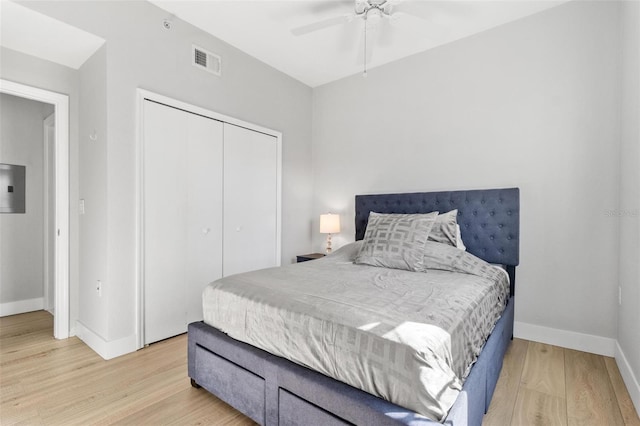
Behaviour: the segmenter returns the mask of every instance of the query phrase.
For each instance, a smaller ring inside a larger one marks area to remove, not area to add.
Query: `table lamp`
[[[340,233],[340,219],[339,215],[335,214],[328,213],[320,215],[320,233],[327,234],[327,242],[326,253],[329,254],[331,253],[331,234]]]

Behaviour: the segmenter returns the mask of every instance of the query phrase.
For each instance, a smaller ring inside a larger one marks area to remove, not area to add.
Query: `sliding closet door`
[[[201,294],[205,285],[222,276],[222,191],[222,163],[223,157],[222,126],[220,122],[145,100],[144,109],[144,240],[144,304],[145,344],[186,332],[188,322],[202,319]]]
[[[225,123],[224,128],[224,232],[223,271],[225,276],[269,267],[278,266],[277,243],[278,182],[277,177],[277,139],[272,136]]]

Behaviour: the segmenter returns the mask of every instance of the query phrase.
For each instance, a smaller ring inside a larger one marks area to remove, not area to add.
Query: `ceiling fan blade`
[[[325,1],[319,1],[311,3],[310,7],[310,11],[314,13],[324,13],[330,10],[340,8],[344,9],[345,7],[350,8],[354,7],[354,0],[337,0],[329,1],[323,0]]]
[[[357,22],[353,22],[349,25],[343,25],[340,29],[338,38],[339,42],[340,49],[343,51],[355,52],[362,32],[362,28],[359,24],[360,20],[357,20]]]
[[[326,28],[348,22],[353,19],[353,14],[348,14],[326,19],[306,25],[295,28],[291,30],[291,33],[296,36],[304,35],[313,32]]]
[[[394,32],[389,18],[384,18],[386,19],[382,19],[377,30],[377,37],[376,41],[378,46],[384,47],[388,47],[393,45],[393,34]]]
[[[393,17],[407,15],[418,18],[431,21],[438,20],[444,20],[449,21],[451,17],[458,15],[465,15],[464,8],[461,2],[449,1],[428,1],[406,0],[392,0],[391,7]]]
[[[411,15],[411,16],[427,20],[433,18],[433,8],[428,3],[418,2],[411,2],[407,1],[397,3],[393,8],[393,16]]]
[[[417,14],[409,12],[405,12],[404,9],[395,11],[395,8],[394,11],[392,15],[391,14],[391,19],[396,20],[406,19],[408,17],[417,19],[425,21],[430,21],[432,17],[425,13],[423,14]]]

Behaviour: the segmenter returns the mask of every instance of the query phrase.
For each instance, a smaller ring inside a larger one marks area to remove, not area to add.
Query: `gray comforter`
[[[204,321],[234,338],[290,360],[438,421],[443,419],[460,392],[463,381],[507,303],[509,288],[507,273],[457,249],[434,242],[427,250],[433,268],[421,273],[352,264],[357,252],[357,243],[348,246],[323,259],[226,277],[209,285],[203,293]]]

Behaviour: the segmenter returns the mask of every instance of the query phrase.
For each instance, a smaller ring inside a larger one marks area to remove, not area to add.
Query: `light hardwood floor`
[[[541,425],[604,426],[615,425],[640,426],[640,421],[619,372],[615,360],[611,358],[514,338],[505,357],[500,377],[488,413],[484,416],[483,426],[524,425]]]
[[[0,425],[23,424],[69,425],[105,424],[140,425],[172,424],[187,425],[248,425],[254,423],[204,390],[191,388],[187,377],[186,334],[153,345],[137,352],[108,361],[103,360],[76,337],[60,341],[52,338],[53,317],[45,311],[0,318]],[[517,339],[510,346],[489,413],[485,417],[485,425],[640,425],[636,414],[613,359]]]

